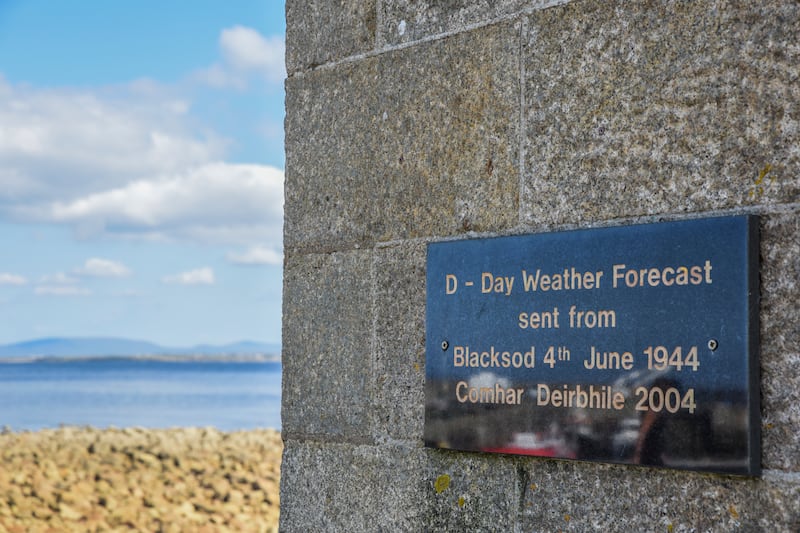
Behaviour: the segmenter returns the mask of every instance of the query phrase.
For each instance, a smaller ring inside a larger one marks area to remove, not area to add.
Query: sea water
[[[225,431],[260,428],[280,428],[281,363],[203,362],[172,362],[124,359],[71,360],[0,364],[0,427],[6,426],[16,431],[33,430],[64,425],[87,425],[97,427],[134,427],[155,428],[209,426]]]

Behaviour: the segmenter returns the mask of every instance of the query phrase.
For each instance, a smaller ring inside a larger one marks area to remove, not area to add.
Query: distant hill
[[[134,357],[157,356],[192,357],[203,356],[217,358],[228,356],[261,356],[265,358],[279,360],[281,345],[246,341],[223,345],[200,345],[182,348],[166,347],[150,342],[117,338],[95,337],[57,338],[59,337],[35,339],[13,344],[0,345],[0,358],[23,358],[62,357],[66,358],[107,357]]]

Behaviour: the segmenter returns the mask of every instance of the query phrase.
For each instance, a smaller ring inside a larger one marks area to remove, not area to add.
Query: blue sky
[[[280,342],[283,172],[284,3],[268,1],[104,1],[0,0],[0,323],[0,344],[50,336],[117,336],[177,346],[247,340]]]

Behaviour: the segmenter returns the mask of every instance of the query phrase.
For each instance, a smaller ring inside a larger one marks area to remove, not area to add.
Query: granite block
[[[418,478],[426,463],[422,450],[398,447],[350,446],[346,445],[287,441],[282,464],[280,531],[324,531],[329,532],[380,531],[424,531],[423,519],[426,506],[425,495],[419,488]]]
[[[617,0],[605,2],[577,2],[536,12],[529,17],[524,45],[526,140],[521,215],[524,222],[533,225],[575,224],[631,216],[700,211],[796,201],[800,195],[800,51],[795,39],[800,32],[800,3],[784,1],[738,3],[719,0],[704,2],[656,2]]]
[[[517,56],[519,29],[507,23],[463,34],[328,69],[315,71],[287,81],[286,160],[285,245],[289,248],[326,249],[370,245],[375,242],[432,235],[445,235],[476,231],[500,231],[518,222],[519,68]]]
[[[529,459],[525,468],[526,476],[522,502],[521,531],[604,531],[627,532],[652,531],[673,532],[712,531],[796,531],[800,523],[800,477],[768,472],[761,479],[712,475],[643,468],[538,459]]]
[[[518,531],[517,522],[519,514],[520,495],[522,490],[518,461],[507,456],[478,454],[426,449],[427,461],[424,471],[420,474],[423,494],[427,505],[424,517],[425,531]]]
[[[377,21],[375,0],[307,0],[303,1],[287,0],[286,5],[287,32],[286,37],[286,56],[287,72],[290,76],[298,71],[311,68],[355,54],[369,51],[374,47]]]
[[[376,301],[376,382],[377,438],[387,436],[396,439],[417,440],[421,445],[424,419],[425,348],[426,264],[426,244],[418,241],[377,248],[375,253]]]
[[[423,0],[384,0],[381,5],[381,26],[379,30],[379,42],[391,45],[410,42],[465,29],[469,26],[489,22],[500,17],[509,16],[519,12],[523,8],[539,8],[556,3],[564,3],[549,0]]]
[[[282,428],[286,435],[325,436],[332,439],[367,440],[371,438],[373,425],[372,286],[372,254],[369,250],[326,254],[288,255],[284,271]]]
[[[762,463],[765,468],[800,472],[800,306],[800,212],[796,210],[763,216],[761,220],[761,335],[762,431]]]

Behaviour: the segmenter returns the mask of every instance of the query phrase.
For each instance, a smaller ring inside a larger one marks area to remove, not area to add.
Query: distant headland
[[[49,337],[29,340],[12,344],[0,345],[0,362],[27,362],[41,360],[78,360],[116,358],[168,361],[206,361],[281,362],[281,344],[244,341],[221,345],[202,344],[189,347],[166,347],[152,342],[110,337]]]

